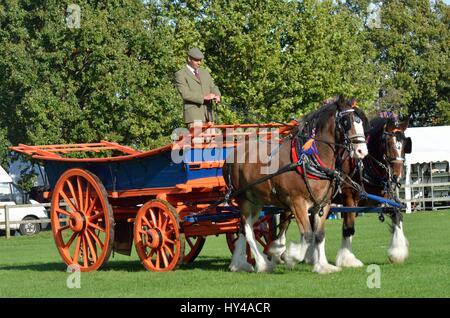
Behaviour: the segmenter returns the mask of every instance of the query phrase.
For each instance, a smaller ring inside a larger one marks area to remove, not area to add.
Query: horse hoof
[[[336,259],[336,265],[339,267],[347,267],[352,268],[363,267],[364,265],[360,260],[356,258],[356,257],[353,253],[346,249],[344,249],[339,251],[337,256]]]
[[[319,274],[328,274],[341,271],[341,268],[330,264],[321,264],[323,265],[316,264],[313,269],[313,272],[315,272]]]
[[[256,270],[257,273],[272,272],[273,270],[273,268],[271,268],[268,266],[263,266],[261,267],[257,267]]]
[[[390,250],[388,256],[390,262],[394,264],[400,264],[404,263],[407,257],[408,257],[408,253],[407,249],[396,248]]]
[[[229,266],[229,270],[232,272],[253,272],[255,271],[252,265],[248,263],[243,263],[241,264],[232,264]]]

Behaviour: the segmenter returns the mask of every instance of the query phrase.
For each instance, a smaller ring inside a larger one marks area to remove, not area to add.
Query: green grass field
[[[298,264],[292,271],[279,264],[274,273],[230,273],[227,268],[231,258],[225,240],[225,236],[209,237],[199,257],[190,265],[168,273],[157,273],[146,271],[140,263],[135,252],[129,257],[116,254],[103,270],[90,273],[81,273],[81,289],[71,289],[66,286],[66,281],[70,274],[65,272],[66,267],[61,261],[50,232],[45,232],[33,237],[16,237],[6,240],[4,236],[0,237],[0,297],[205,297],[314,297],[450,297],[450,210],[435,212],[425,212],[406,215],[404,220],[405,234],[410,243],[410,256],[404,265],[393,265],[389,263],[386,252],[390,239],[387,222],[381,224],[375,215],[366,215],[357,219],[356,236],[353,242],[354,253],[366,264],[362,269],[344,269],[338,273],[323,276],[311,272],[311,265]],[[327,255],[330,263],[334,263],[341,239],[341,220],[328,220],[327,225]],[[369,264],[378,264],[381,269],[381,288],[368,289],[366,282],[370,274],[366,271]],[[298,240],[297,226],[291,226],[289,233],[289,240]]]

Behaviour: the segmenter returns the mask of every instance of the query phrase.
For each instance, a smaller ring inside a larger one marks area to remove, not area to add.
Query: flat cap
[[[204,58],[204,56],[202,52],[197,48],[196,47],[194,48],[189,49],[188,54],[191,57],[195,59],[199,59],[200,60]]]

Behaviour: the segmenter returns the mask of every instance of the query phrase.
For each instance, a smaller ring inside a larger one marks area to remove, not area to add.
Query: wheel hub
[[[84,227],[85,222],[85,218],[84,215],[78,212],[77,212],[70,214],[69,224],[70,228],[75,232],[80,232]]]
[[[162,246],[163,240],[162,234],[160,230],[158,229],[150,229],[147,231],[148,237],[147,245],[151,248],[154,249],[160,248]]]

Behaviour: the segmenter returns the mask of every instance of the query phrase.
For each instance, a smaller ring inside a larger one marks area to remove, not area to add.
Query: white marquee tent
[[[412,165],[417,164],[435,162],[450,162],[450,126],[438,126],[434,127],[419,127],[409,128],[405,131],[405,135],[412,138],[412,153],[406,155],[405,166],[406,164],[406,170],[405,181],[407,185],[412,183],[411,174]],[[405,200],[411,199],[411,188],[406,187],[405,190]],[[407,202],[407,212],[411,212],[411,203]]]

